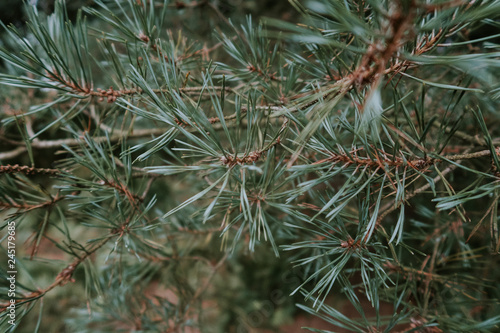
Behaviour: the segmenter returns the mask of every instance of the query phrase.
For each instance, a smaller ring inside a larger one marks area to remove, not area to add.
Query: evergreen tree
[[[314,316],[311,332],[497,332],[500,327],[500,238],[498,210],[500,195],[499,105],[500,91],[500,0],[338,0],[277,2],[278,15],[266,13],[264,1],[180,0],[95,0],[70,15],[63,0],[57,0],[50,16],[38,11],[32,3],[25,4],[27,22],[24,27],[2,24],[1,70],[0,189],[1,246],[0,331],[5,332],[289,332]]]

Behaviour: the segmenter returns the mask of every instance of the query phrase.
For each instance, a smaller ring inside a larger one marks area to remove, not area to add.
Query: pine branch
[[[8,242],[31,232],[34,252],[51,252],[42,241],[48,240],[71,258],[44,289],[32,290],[19,284],[14,304],[24,327],[47,331],[47,295],[70,283],[87,293],[88,307],[65,318],[65,329],[86,331],[116,329],[177,332],[190,327],[214,327],[219,331],[281,329],[274,319],[288,313],[310,313],[336,328],[354,331],[496,331],[500,323],[495,302],[500,271],[492,264],[500,246],[498,219],[500,157],[498,115],[499,81],[497,1],[292,1],[291,23],[267,18],[265,23],[240,14],[253,4],[224,8],[216,1],[99,0],[73,17],[62,0],[57,0],[52,15],[42,15],[32,6],[25,8],[29,23],[25,29],[8,28],[0,54],[5,67],[0,82],[6,86],[0,137],[8,151],[0,152],[0,161],[23,157],[0,167],[0,208],[7,219],[1,227]],[[340,292],[359,314],[345,313],[329,297]],[[27,261],[21,264],[32,281],[39,284],[40,266]],[[37,168],[47,151],[65,148],[47,161],[60,168]],[[44,298],[40,321],[33,320],[35,301]],[[271,295],[275,287],[289,296],[278,304]],[[0,308],[6,328],[9,303],[5,295]],[[213,44],[207,36],[214,27],[221,42]],[[16,263],[27,252],[17,244],[16,259],[8,259]],[[301,293],[308,304],[291,310]],[[253,325],[249,318],[257,312],[263,325]],[[254,288],[257,280],[262,293],[246,293]],[[84,278],[77,272],[85,262]]]

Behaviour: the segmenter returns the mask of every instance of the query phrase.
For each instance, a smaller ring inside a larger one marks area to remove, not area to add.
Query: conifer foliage
[[[33,4],[25,4],[27,23],[23,28],[4,23],[1,49],[0,205],[1,251],[0,331],[137,332],[257,332],[287,330],[285,325],[297,326],[296,318],[316,316],[314,332],[494,332],[500,330],[500,237],[498,213],[500,194],[500,43],[500,0],[289,0],[289,19],[244,16],[227,1],[207,0],[94,0],[71,16],[64,1],[57,0],[52,14],[39,13]],[[15,225],[15,298],[9,296],[8,241]],[[16,319],[13,325],[8,307],[14,298]],[[49,319],[58,310],[63,315]]]

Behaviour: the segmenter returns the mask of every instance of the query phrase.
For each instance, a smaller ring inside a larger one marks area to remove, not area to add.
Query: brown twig
[[[10,151],[0,153],[0,161],[5,160],[11,159],[16,157],[22,154],[27,151],[27,148],[25,147],[20,146]]]
[[[0,207],[6,209],[14,209],[21,210],[25,212],[28,212],[39,208],[50,207],[54,205],[56,203],[66,198],[66,196],[62,196],[56,195],[54,198],[38,204],[25,204],[27,203],[20,204],[13,201],[9,203],[4,202],[0,202]]]
[[[111,142],[118,142],[125,138],[132,139],[137,138],[157,136],[163,134],[172,128],[170,127],[166,128],[136,129],[132,132],[111,129],[112,135],[106,136],[94,137],[93,141],[97,143],[105,142],[108,140]],[[66,138],[68,139],[46,140],[39,140],[31,143],[31,148],[42,149],[49,149],[58,148],[64,145],[69,146],[75,146],[86,143],[80,138]],[[19,145],[20,147],[7,152],[0,153],[0,161],[14,158],[22,154],[27,151],[23,141],[18,141],[10,140],[9,143],[15,145]],[[285,110],[285,108],[277,106],[257,106],[252,109],[268,111],[272,113]],[[218,130],[222,128],[221,119],[214,117],[209,119],[209,122],[214,125],[214,129]],[[236,114],[224,117],[224,121],[233,121],[237,119]],[[241,106],[241,116],[243,117],[249,110],[247,107]],[[270,118],[282,117],[281,113],[271,114]],[[178,124],[184,127],[190,125],[185,122],[178,121]],[[194,132],[200,129],[197,128],[191,128],[187,131]],[[289,112],[294,112],[298,110],[298,108],[290,109]]]
[[[256,162],[260,159],[263,154],[273,147],[281,143],[281,135],[287,127],[289,122],[289,118],[286,118],[280,130],[277,138],[272,142],[262,149],[253,151],[243,157],[239,157],[235,155],[228,155],[220,157],[221,163],[227,166],[232,167],[238,164],[239,165],[251,164]]]
[[[34,175],[38,174],[53,175],[55,176],[60,174],[60,170],[56,169],[42,168],[38,168],[26,166],[21,166],[17,164],[13,165],[8,165],[0,166],[0,174],[4,173],[9,174],[21,173],[27,175]]]
[[[56,277],[53,283],[52,283],[47,287],[24,295],[20,295],[16,298],[15,302],[16,304],[29,303],[46,295],[50,291],[59,286],[63,286],[70,282],[74,282],[74,279],[72,277],[74,272],[79,265],[91,255],[108,242],[114,235],[110,235],[99,242],[90,249],[86,250],[82,256],[76,259],[70,264],[63,269]],[[0,306],[0,313],[5,312],[9,304],[3,303]]]
[[[394,211],[399,208],[399,205],[395,205],[391,202],[384,206],[381,210],[382,213],[378,216],[376,223],[376,227],[380,225],[383,219],[388,215]],[[431,187],[431,183],[426,183],[426,184],[412,192],[407,193],[405,196],[405,201],[407,201],[419,194],[427,190]],[[441,174],[433,178],[433,182],[436,183],[442,180],[442,177],[456,169],[458,166],[457,164],[461,161],[457,161],[457,163],[449,166],[441,172]]]
[[[377,152],[375,157],[375,159],[367,156],[363,157],[358,156],[358,152],[364,150],[363,147],[350,152],[350,154],[342,153],[329,152],[330,157],[316,161],[312,164],[320,164],[329,162],[334,164],[341,163],[344,165],[354,165],[362,167],[376,168],[385,169],[386,166],[393,167],[405,167],[409,166],[413,169],[421,171],[428,168],[429,166],[447,161],[456,161],[480,158],[483,157],[491,156],[491,150],[484,150],[472,153],[467,152],[460,154],[446,155],[433,158],[428,157],[424,158],[406,159],[390,155],[392,154]],[[500,149],[496,149],[496,153],[500,156]]]

